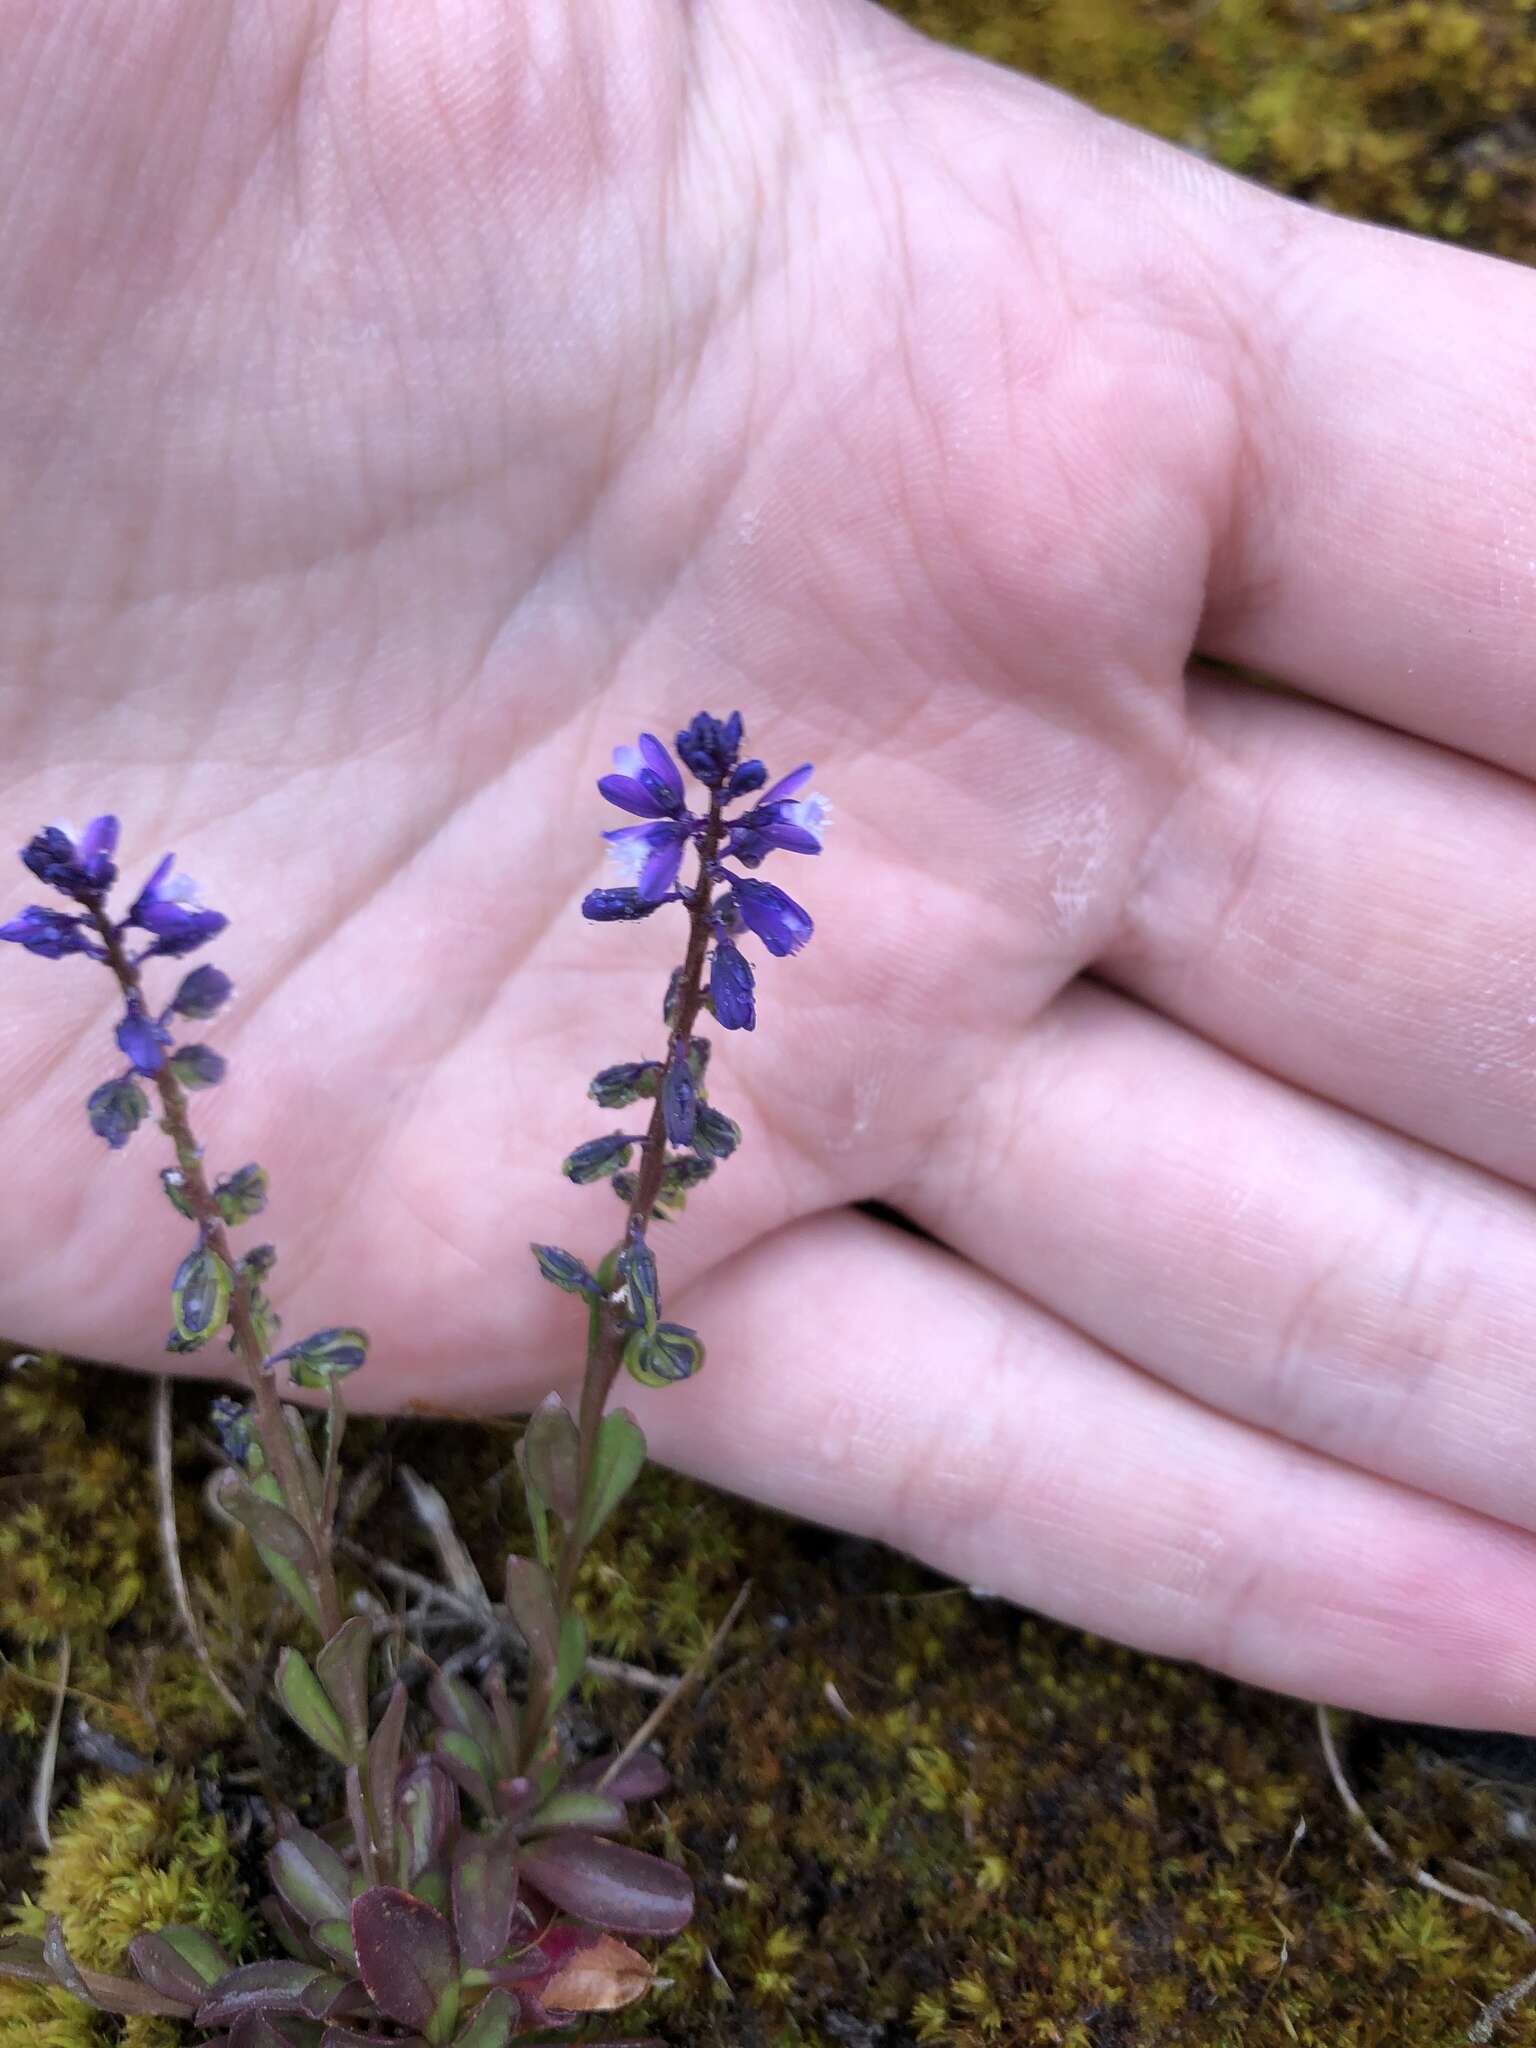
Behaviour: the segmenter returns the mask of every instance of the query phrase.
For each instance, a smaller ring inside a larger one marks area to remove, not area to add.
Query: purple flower
[[[582,915],[592,921],[636,921],[651,914],[658,906],[641,898],[635,888],[601,887],[588,892],[581,904]]]
[[[117,871],[111,857],[117,844],[118,820],[107,813],[92,820],[77,842],[70,827],[54,824],[37,833],[20,855],[25,865],[39,880],[76,900],[89,904],[97,903],[116,879]]]
[[[161,1024],[147,1015],[140,1006],[134,1005],[115,1030],[117,1043],[136,1073],[152,1075],[159,1071],[164,1062],[164,1047],[171,1041],[171,1033]]]
[[[82,953],[98,958],[105,957],[101,948],[88,938],[79,918],[47,907],[34,905],[28,907],[20,916],[0,926],[0,940],[16,943],[37,956],[57,960],[71,954]]]
[[[729,938],[718,934],[713,952],[710,981],[710,997],[715,1016],[723,1028],[752,1030],[755,1026],[754,976],[750,963]]]
[[[148,1100],[135,1081],[125,1076],[108,1081],[93,1091],[87,1102],[88,1117],[93,1131],[107,1142],[112,1149],[121,1149],[149,1112]]]
[[[174,854],[164,856],[134,901],[126,922],[150,932],[156,941],[152,953],[178,957],[196,948],[223,930],[228,922],[223,914],[203,908],[196,903],[197,885],[186,875],[173,875]]]
[[[616,828],[603,834],[609,845],[610,856],[623,873],[632,878],[638,901],[654,908],[676,884],[685,846],[689,843],[691,820]]]
[[[615,772],[599,778],[599,792],[618,807],[648,820],[677,816],[683,809],[684,788],[679,770],[662,742],[654,734],[642,733],[637,746],[614,748]]]
[[[781,850],[810,854],[819,854],[830,807],[824,797],[814,792],[802,798],[797,794],[814,770],[808,762],[777,782],[753,809],[731,823],[727,854],[749,867],[757,867],[770,852]]]
[[[743,723],[739,710],[722,722],[701,711],[676,737],[678,753],[694,775],[709,788],[720,788],[735,766],[743,735]]]
[[[758,937],[773,956],[784,957],[798,952],[812,936],[814,926],[809,914],[783,891],[771,884],[748,878],[732,878],[731,899],[741,923]]]
[[[233,985],[228,975],[212,964],[204,964],[189,972],[179,984],[170,1006],[178,1015],[203,1021],[214,1016],[231,994]]]
[[[187,1090],[199,1090],[217,1085],[223,1078],[228,1065],[223,1056],[209,1046],[198,1043],[180,1047],[172,1057],[171,1067],[177,1081]]]

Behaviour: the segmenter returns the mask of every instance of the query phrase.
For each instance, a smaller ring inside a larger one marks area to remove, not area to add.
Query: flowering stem
[[[281,1487],[285,1506],[302,1528],[316,1559],[315,1593],[322,1631],[328,1638],[341,1626],[343,1614],[331,1556],[330,1528],[324,1525],[309,1496],[272,1374],[264,1368],[264,1352],[252,1316],[247,1275],[241,1273],[191,1129],[185,1094],[167,1059],[152,1077],[162,1109],[162,1126],[173,1143],[182,1180],[181,1191],[207,1243],[231,1274],[229,1321],[236,1348],[254,1398],[256,1423],[266,1461]],[[108,961],[131,1010],[142,1006],[141,976],[99,902],[89,906],[89,916],[107,952]]]
[[[685,1056],[702,1003],[704,968],[710,942],[710,911],[714,893],[713,872],[723,833],[721,790],[713,789],[698,849],[698,878],[689,902],[689,936],[662,1073],[666,1073],[675,1059]],[[599,1425],[621,1363],[626,1331],[624,1318],[611,1302],[592,1321],[579,1413],[578,1499],[585,1501]],[[625,1243],[635,1232],[643,1237],[657,1200],[666,1163],[667,1140],[662,1090],[658,1090],[641,1150],[635,1190],[626,1219]],[[579,1528],[568,1531],[560,1561],[556,1588],[562,1611],[569,1606],[580,1559]]]

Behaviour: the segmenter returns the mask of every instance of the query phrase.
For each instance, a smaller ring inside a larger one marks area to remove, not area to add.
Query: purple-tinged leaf
[[[368,1737],[369,1703],[368,1673],[373,1641],[372,1625],[366,1617],[357,1614],[346,1621],[316,1654],[315,1671],[331,1701],[351,1743],[352,1761],[360,1763],[365,1755]]]
[[[353,1894],[352,1876],[341,1857],[317,1835],[306,1829],[295,1829],[278,1842],[267,1858],[267,1872],[282,1901],[306,1927],[325,1920],[347,1919]]]
[[[305,1572],[312,1572],[316,1569],[313,1549],[299,1523],[287,1510],[260,1495],[242,1474],[225,1474],[218,1495],[219,1505],[250,1534],[260,1548]]]
[[[261,2013],[247,2012],[236,2021],[225,2039],[228,2048],[295,2048],[295,2038],[292,2033],[283,2031]],[[306,2030],[304,2038],[307,2042],[311,2037]]]
[[[495,1724],[498,1746],[493,1759],[500,1769],[515,1763],[520,1753],[519,1732],[519,1716],[508,1695],[505,1674],[499,1666],[494,1666],[483,1682],[483,1692]]]
[[[152,1989],[196,2008],[211,1986],[230,1971],[233,1965],[217,1942],[203,1930],[192,1926],[173,1925],[135,1936],[128,1949],[129,1958],[141,1979]]]
[[[403,1736],[408,1701],[404,1685],[397,1681],[392,1690],[389,1701],[368,1745],[366,1772],[379,1838],[375,1848],[387,1860],[393,1853],[396,1819],[396,1804]]]
[[[545,1567],[533,1560],[509,1555],[505,1575],[505,1603],[527,1647],[531,1663],[537,1667],[552,1668],[555,1661],[558,1630],[558,1614],[551,1577]]]
[[[493,1834],[465,1833],[456,1847],[452,1868],[452,1917],[462,1962],[467,1968],[488,1969],[508,1946],[517,1900],[519,1878],[515,1850],[507,1838]]]
[[[419,1875],[440,1861],[459,1822],[459,1800],[457,1788],[436,1758],[415,1764],[400,1781],[397,1803],[396,1869],[402,1884],[411,1887]]]
[[[197,2024],[204,2027],[228,2025],[249,2014],[273,2017],[304,2013],[304,1993],[325,1974],[311,1965],[287,1959],[275,1959],[242,1965],[228,1972],[209,1989],[197,2010]]]
[[[362,1893],[352,1904],[352,1928],[360,1975],[379,2012],[400,2024],[425,2030],[431,2027],[458,1986],[459,1956],[452,1929],[444,1917],[405,1891],[379,1885]]]
[[[552,1512],[568,1525],[575,1521],[578,1503],[579,1438],[575,1423],[559,1396],[552,1393],[534,1410],[516,1453],[526,1484]]]
[[[35,1937],[16,1935],[0,1936],[0,1977],[51,1987],[59,1982],[44,1955],[43,1941]]]
[[[693,1888],[685,1872],[659,1858],[589,1833],[562,1832],[523,1847],[518,1858],[524,1876],[557,1907],[578,1919],[611,1931],[641,1935],[673,1935],[686,1926],[693,1912]]]
[[[274,1684],[278,1699],[301,1730],[321,1749],[344,1765],[352,1760],[352,1744],[347,1730],[315,1672],[301,1652],[289,1647],[280,1654]]]
[[[317,1977],[303,1993],[301,2003],[304,2016],[315,2021],[323,2021],[342,2015],[368,2015],[371,2003],[362,1988],[336,1972],[326,1972]]]
[[[506,1990],[493,1990],[483,2000],[454,2039],[453,2048],[506,2048],[521,2029],[521,2008],[517,1997]]]
[[[310,1931],[313,1942],[326,1956],[339,1963],[347,1970],[355,1971],[357,1966],[355,1949],[349,1919],[317,1922]]]
[[[599,1758],[571,1773],[567,1782],[575,1787],[594,1788],[599,1786],[612,1797],[626,1804],[659,1797],[671,1787],[671,1776],[664,1763],[653,1751],[641,1750],[627,1760],[610,1780],[607,1776],[610,1760]]]
[[[191,2018],[194,2007],[186,2000],[166,1996],[137,1981],[81,1967],[75,1963],[68,1950],[58,1915],[49,1915],[41,1950],[55,1982],[82,2002],[98,2010],[125,2017],[150,2015],[180,2018]]]

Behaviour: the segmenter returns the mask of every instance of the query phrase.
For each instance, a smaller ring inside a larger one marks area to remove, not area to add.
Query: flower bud
[[[176,1335],[187,1344],[200,1347],[221,1329],[227,1319],[232,1281],[230,1270],[216,1252],[206,1245],[198,1247],[181,1262],[173,1281],[173,1313]]]

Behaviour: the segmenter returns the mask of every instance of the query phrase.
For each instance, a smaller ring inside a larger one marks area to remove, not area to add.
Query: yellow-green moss
[[[238,1960],[250,1946],[251,1930],[223,1819],[203,1812],[196,1785],[178,1784],[167,1774],[152,1780],[104,1779],[86,1786],[73,1809],[53,1823],[53,1847],[43,1864],[38,1892],[9,1916],[14,1930],[40,1935],[48,1915],[57,1913],[74,1959],[89,1968],[123,1970],[129,1943],[140,1930],[176,1922],[204,1927]],[[93,2013],[65,1994],[0,1979],[0,2048],[97,2048],[120,2039],[125,2048],[173,2048],[183,2031],[167,2022],[141,2019],[120,2023]]]
[[[192,1756],[230,1730],[231,1718],[183,1640],[164,1590],[151,1472],[146,1389],[142,1381],[128,1376],[84,1373],[52,1358],[0,1366],[0,1731],[33,1736],[47,1723],[62,1640],[70,1639],[71,1698],[111,1734],[130,1743]],[[243,1647],[236,1550],[203,1543],[215,1583],[194,1588],[210,1618],[210,1634],[232,1652]],[[178,1525],[188,1545],[207,1523],[199,1502],[190,1495],[178,1503]]]
[[[1526,261],[1536,255],[1536,130],[1528,117],[1536,92],[1536,0],[1348,0],[940,0],[887,0],[894,11],[939,38],[1043,78],[1104,110],[1267,183],[1341,212],[1458,240]]]

